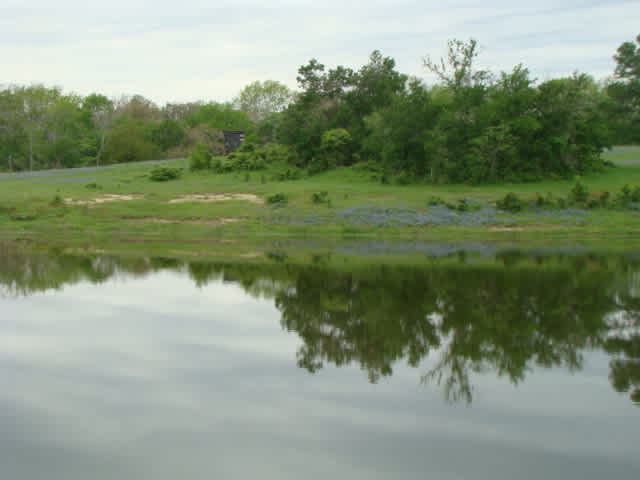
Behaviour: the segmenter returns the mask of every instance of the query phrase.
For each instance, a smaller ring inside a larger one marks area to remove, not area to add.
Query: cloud
[[[637,36],[638,2],[621,1],[570,1],[561,3],[541,0],[533,4],[513,6],[513,2],[490,0],[479,6],[477,2],[463,1],[448,2],[387,0],[342,2],[274,1],[267,4],[251,0],[205,2],[189,0],[178,3],[164,0],[153,2],[115,0],[106,4],[90,4],[74,0],[62,0],[54,3],[41,1],[5,1],[0,9],[0,54],[3,59],[3,83],[47,83],[84,94],[97,90],[110,95],[140,93],[160,103],[173,101],[229,99],[252,80],[276,79],[294,87],[297,68],[313,57],[328,65],[344,64],[356,68],[366,62],[369,53],[376,48],[397,60],[399,70],[413,75],[426,76],[421,60],[427,54],[437,57],[444,53],[447,39],[475,37],[484,46],[481,63],[494,69],[510,69],[514,64],[523,63],[539,78],[568,74],[577,69],[602,77],[613,71],[612,55],[619,44]]]

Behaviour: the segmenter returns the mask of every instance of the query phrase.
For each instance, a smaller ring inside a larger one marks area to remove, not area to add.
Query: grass
[[[347,236],[433,240],[453,240],[466,239],[532,241],[555,239],[609,239],[613,236],[625,241],[640,233],[640,215],[636,212],[609,210],[595,210],[575,223],[562,216],[543,216],[530,212],[513,215],[502,215],[496,229],[490,226],[470,227],[443,226],[439,227],[388,226],[383,228],[365,224],[347,224],[335,220],[336,212],[360,206],[424,209],[432,196],[454,203],[462,198],[474,198],[491,204],[511,191],[528,200],[540,195],[566,196],[577,179],[529,183],[473,186],[465,185],[386,185],[372,181],[369,174],[352,168],[341,168],[297,181],[273,181],[269,172],[225,174],[189,173],[186,160],[173,160],[162,165],[185,169],[181,179],[164,182],[151,182],[148,176],[154,165],[146,164],[121,165],[91,172],[67,171],[50,176],[0,179],[0,237],[11,239],[24,238],[97,245],[115,242],[136,242],[173,244],[190,243],[213,244],[222,240],[270,240],[289,237],[333,238]],[[617,165],[602,173],[585,176],[579,179],[593,193],[609,191],[614,194],[625,185],[640,185],[640,147],[617,147],[604,155]],[[266,202],[261,204],[240,200],[206,203],[168,203],[183,194],[232,193],[253,194]],[[89,205],[61,205],[57,198],[89,201],[107,195],[133,195],[135,200]],[[280,193],[289,201],[270,206],[266,200]],[[309,218],[322,219],[314,224],[298,220]],[[321,202],[317,201],[319,192],[328,192]],[[275,221],[276,216],[294,221]]]

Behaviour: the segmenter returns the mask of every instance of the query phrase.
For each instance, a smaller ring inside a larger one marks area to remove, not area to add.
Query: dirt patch
[[[225,194],[198,194],[184,195],[170,200],[169,203],[204,202],[212,202],[231,201],[235,200],[246,201],[256,204],[264,204],[264,200],[256,195],[252,194],[242,194],[229,193]]]
[[[178,219],[172,218],[150,217],[142,217],[138,218],[123,218],[123,220],[138,223],[170,224],[192,224],[197,225],[220,226],[240,222],[241,218],[220,217],[212,219],[203,219],[199,218],[193,219]]]
[[[532,225],[530,226],[492,226],[488,227],[488,231],[507,232],[519,232],[531,230],[555,230],[564,228],[558,225]]]
[[[239,255],[240,259],[241,258],[249,259],[258,258],[264,255],[260,252],[250,252]]]
[[[106,194],[89,200],[75,200],[71,198],[66,198],[64,201],[65,204],[70,205],[93,205],[121,201],[129,201],[142,199],[144,197],[141,195],[132,195],[110,194]]]
[[[491,231],[502,232],[518,232],[525,231],[525,227],[507,226],[492,226],[487,229]]]

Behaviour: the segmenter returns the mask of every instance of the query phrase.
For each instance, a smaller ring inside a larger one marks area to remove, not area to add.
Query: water
[[[123,258],[95,255],[87,257],[48,252],[27,253],[8,245],[0,245],[0,376],[4,387],[0,395],[0,473],[2,479],[209,479],[213,478],[310,479],[427,479],[632,479],[640,476],[640,256],[632,252],[612,255],[570,251],[454,253],[436,258],[420,254],[410,261],[392,257],[377,263],[360,256],[347,260],[319,254],[306,264],[292,263],[282,253],[252,264],[187,263],[167,258]]]

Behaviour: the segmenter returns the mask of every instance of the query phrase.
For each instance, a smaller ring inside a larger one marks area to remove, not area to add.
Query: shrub
[[[610,193],[608,192],[602,192],[598,198],[598,202],[599,206],[605,208],[609,205],[610,197]]]
[[[311,199],[314,204],[320,204],[328,202],[328,192],[324,191],[320,192],[316,192],[312,193]]]
[[[277,193],[275,194],[267,197],[267,203],[271,205],[283,205],[288,203],[288,197],[283,193]]]
[[[639,202],[640,202],[640,186],[636,186],[631,193],[631,201],[636,203]]]
[[[625,185],[621,190],[616,196],[615,203],[620,206],[625,207],[629,205],[632,201],[633,193],[629,185]]]
[[[352,136],[347,130],[340,128],[325,131],[321,138],[321,150],[325,159],[324,164],[329,168],[336,165],[347,165],[350,161],[350,155],[352,140]]]
[[[53,207],[60,207],[64,206],[64,202],[60,195],[55,195],[50,204]]]
[[[294,167],[291,168],[288,168],[282,171],[277,172],[272,176],[273,180],[278,181],[296,180],[300,179],[303,175],[304,171]]]
[[[442,203],[448,208],[460,212],[467,212],[471,210],[476,210],[480,207],[469,203],[467,199],[460,199],[455,203],[449,203],[451,202]]]
[[[395,175],[393,179],[394,183],[398,185],[408,185],[415,182],[415,178],[409,173],[404,171]]]
[[[589,195],[589,191],[587,187],[583,185],[579,180],[571,190],[569,195],[569,199],[570,203],[575,204],[584,204],[587,202]]]
[[[160,167],[156,167],[150,172],[149,179],[152,181],[160,182],[174,180],[180,178],[182,173],[182,168]]]
[[[189,167],[191,171],[206,170],[211,168],[212,156],[208,146],[204,143],[198,143],[194,149],[191,153],[189,157]]]
[[[439,197],[435,196],[431,196],[428,201],[428,206],[436,206],[445,204],[444,200]]]
[[[102,189],[102,186],[95,182],[93,182],[85,185],[85,189],[86,188],[90,190],[95,190]]]
[[[520,212],[525,206],[525,202],[521,199],[514,193],[511,192],[507,194],[503,198],[496,201],[496,205],[498,209],[509,212],[513,213]]]

